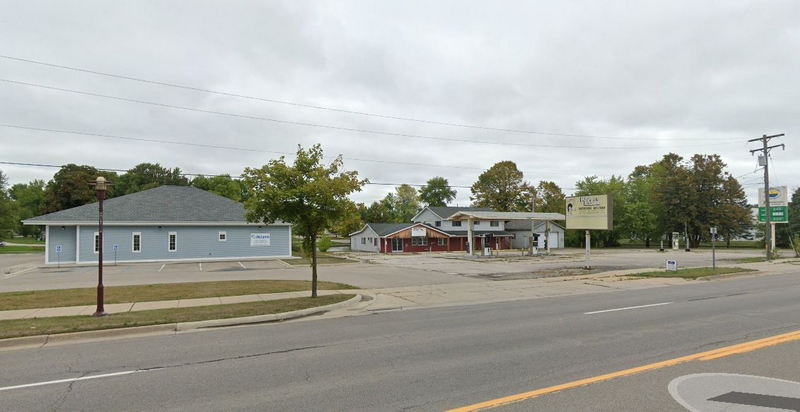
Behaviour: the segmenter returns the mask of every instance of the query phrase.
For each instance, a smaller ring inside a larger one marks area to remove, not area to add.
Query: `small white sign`
[[[115,252],[118,251],[119,246],[118,244],[114,244],[113,247],[113,249]]]
[[[667,260],[666,263],[666,270],[669,271],[677,271],[678,269],[677,261],[673,260]]]
[[[55,250],[56,253],[58,254],[62,253],[62,245],[56,245]]]
[[[714,235],[718,234],[717,233],[717,227],[711,227],[710,229],[710,233]]]
[[[426,229],[422,227],[415,227],[411,228],[411,233],[412,237],[426,237],[427,235]]]
[[[250,247],[265,246],[270,246],[271,242],[271,233],[250,233]]]

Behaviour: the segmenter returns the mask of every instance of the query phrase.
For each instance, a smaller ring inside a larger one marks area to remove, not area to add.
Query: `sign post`
[[[586,269],[591,269],[591,248],[590,244],[591,240],[590,230],[613,230],[613,198],[609,198],[608,195],[594,195],[590,196],[566,197],[566,229],[585,229],[586,255]]]
[[[62,249],[62,245],[56,245],[57,263],[57,268],[60,268],[60,257],[63,247]]]
[[[117,253],[119,246],[118,244],[114,244],[113,246],[114,256],[114,266],[117,266]]]
[[[716,267],[715,248],[715,242],[717,234],[717,228],[715,227],[711,227],[710,230],[711,234],[712,252],[712,268],[715,272]]]

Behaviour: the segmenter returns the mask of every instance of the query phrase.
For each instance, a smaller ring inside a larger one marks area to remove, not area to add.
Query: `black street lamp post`
[[[103,264],[103,204],[106,194],[107,186],[112,184],[100,175],[94,182],[89,183],[94,186],[99,202],[99,213],[98,246],[98,275],[97,298],[97,305],[96,310],[93,316],[98,317],[106,315],[104,308]]]

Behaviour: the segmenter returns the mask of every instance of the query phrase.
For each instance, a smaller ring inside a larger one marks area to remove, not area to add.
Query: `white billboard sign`
[[[594,195],[592,196],[566,197],[566,229],[572,229],[613,230],[613,200],[606,195]]]
[[[271,242],[271,233],[250,233],[250,247],[265,246],[270,246]]]
[[[426,229],[422,227],[412,227],[411,230],[411,236],[414,237],[426,237],[427,235]]]
[[[770,206],[775,207],[788,206],[788,199],[789,199],[787,186],[781,186],[777,187],[772,187],[769,192],[770,198]],[[759,187],[758,198],[758,202],[759,207],[765,207],[764,189]]]

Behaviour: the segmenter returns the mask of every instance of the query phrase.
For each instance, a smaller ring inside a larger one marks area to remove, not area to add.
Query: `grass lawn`
[[[718,267],[715,269],[708,267],[703,267],[699,268],[692,268],[680,269],[676,271],[656,271],[632,274],[631,276],[646,277],[673,277],[689,279],[695,279],[702,277],[715,275],[748,272],[754,272],[758,270],[733,267]]]
[[[22,237],[18,238],[14,237],[16,238],[12,238],[2,239],[5,241],[11,243],[23,244],[40,245],[44,245],[45,243],[46,242],[30,237]]]
[[[4,246],[0,248],[0,254],[5,254],[26,253],[44,253],[44,248],[35,246]]]
[[[290,280],[243,280],[241,281],[191,282],[185,283],[120,286],[106,286],[104,290],[104,302],[107,304],[212,297],[273,293],[310,290],[310,281]],[[90,305],[96,303],[96,288],[77,288],[73,289],[28,291],[0,293],[0,310],[11,310],[71,306]],[[323,290],[346,289],[356,289],[352,286],[333,282],[320,281],[318,287]]]
[[[317,264],[336,264],[357,263],[357,261],[352,260],[333,256],[325,255],[317,255]],[[310,258],[303,257],[296,259],[290,259],[282,260],[285,262],[292,265],[310,265]]]
[[[5,338],[95,330],[185,322],[250,316],[279,313],[332,304],[344,301],[355,296],[348,294],[322,296],[315,298],[298,298],[256,302],[183,308],[154,310],[114,314],[103,317],[79,316],[6,320],[0,321],[0,338]]]

